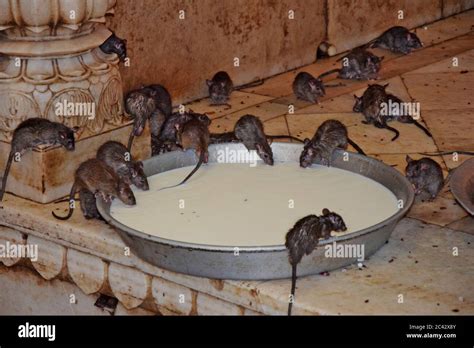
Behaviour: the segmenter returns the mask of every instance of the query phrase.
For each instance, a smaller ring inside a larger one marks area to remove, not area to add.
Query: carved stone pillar
[[[126,142],[131,122],[123,117],[123,100],[122,81],[118,66],[119,60],[115,54],[105,54],[98,48],[112,33],[105,27],[105,15],[112,13],[117,0],[0,0],[0,168],[2,172],[8,155],[13,131],[19,123],[28,118],[39,117],[63,123],[71,127],[78,127],[76,151],[70,153],[59,147],[37,149],[23,156],[21,161],[13,164],[7,186],[7,191],[38,202],[46,203],[68,194],[75,170],[79,163],[94,156],[97,149],[103,142],[111,139]],[[149,150],[142,146],[144,139],[140,139],[137,143],[139,157],[148,156]]]

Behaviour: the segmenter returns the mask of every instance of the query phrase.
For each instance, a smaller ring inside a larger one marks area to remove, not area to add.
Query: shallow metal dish
[[[451,187],[451,191],[456,199],[461,205],[469,214],[474,215],[474,158],[466,161],[460,166],[456,169],[452,175],[450,187]]]
[[[187,243],[164,239],[135,230],[118,222],[110,214],[110,204],[99,199],[97,202],[100,213],[109,224],[114,226],[126,244],[133,250],[135,254],[151,264],[173,271],[198,276],[220,279],[257,280],[286,278],[291,277],[291,268],[289,264],[287,251],[283,245],[254,247],[212,246]],[[369,228],[338,237],[333,237],[321,243],[312,254],[304,257],[298,267],[298,276],[314,274],[339,268],[356,262],[356,258],[324,258],[324,245],[335,242],[339,244],[365,244],[365,257],[372,255],[388,240],[396,224],[407,212],[413,203],[414,195],[411,185],[404,176],[394,169],[375,159],[349,152],[349,161],[343,161],[344,151],[337,151],[333,157],[333,166],[339,168],[363,175],[380,183],[392,191],[397,198],[403,202],[403,207],[393,216]],[[193,152],[181,152],[177,151],[154,157],[144,162],[145,172],[148,176],[181,167],[193,165],[197,162]],[[272,143],[275,162],[294,162],[297,167],[302,145],[285,143]],[[217,152],[227,147],[233,150],[245,150],[242,144],[220,144],[209,147],[209,162],[217,162]]]

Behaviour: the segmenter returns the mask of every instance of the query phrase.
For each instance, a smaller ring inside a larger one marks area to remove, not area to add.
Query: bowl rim
[[[250,253],[273,252],[286,251],[285,245],[247,246],[229,246],[209,245],[178,241],[164,238],[148,234],[134,229],[121,223],[110,215],[110,210],[111,202],[106,202],[99,196],[96,201],[98,210],[106,222],[121,233],[125,233],[134,237],[171,247],[205,251],[220,252],[235,252],[237,248],[240,253]],[[342,153],[347,152],[350,157],[355,157],[369,162],[376,162],[378,166],[383,166],[396,177],[403,182],[408,189],[408,198],[403,207],[399,209],[396,213],[376,224],[366,228],[339,236],[334,236],[319,242],[320,247],[335,242],[345,242],[363,235],[368,234],[380,229],[385,226],[398,222],[408,211],[411,207],[414,201],[414,192],[411,184],[402,174],[392,167],[375,158],[344,150],[338,149],[337,152]],[[292,148],[302,148],[302,145],[282,142],[272,142],[276,145]],[[235,143],[220,143],[222,144],[211,145],[210,148],[219,146],[232,145],[238,145]],[[156,161],[156,157],[152,157],[144,161],[144,165],[152,161]],[[175,151],[163,155],[175,155]],[[350,171],[336,166],[334,168]],[[355,173],[363,176],[369,178],[361,174]],[[392,192],[388,187],[384,186]]]

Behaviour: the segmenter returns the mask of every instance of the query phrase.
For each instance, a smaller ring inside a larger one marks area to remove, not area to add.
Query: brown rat
[[[75,179],[71,189],[69,203],[69,211],[66,217],[57,216],[54,211],[51,215],[60,220],[68,220],[74,212],[75,198],[76,191],[85,189],[96,196],[99,195],[106,201],[110,201],[115,198],[119,198],[124,203],[128,205],[136,205],[136,200],[132,191],[129,185],[115,174],[112,169],[103,162],[97,159],[91,159],[82,163],[75,172]]]
[[[407,178],[414,187],[416,195],[429,194],[429,200],[434,200],[444,185],[444,179],[442,169],[440,165],[432,159],[424,157],[419,160],[414,160],[407,154],[406,159],[407,165],[405,170]]]
[[[415,33],[410,32],[407,28],[400,26],[394,26],[383,33],[375,39],[369,42],[367,46],[372,47],[376,47],[390,50],[391,51],[397,53],[409,54],[412,50],[421,48],[423,45],[421,41]]]
[[[237,139],[239,139],[249,151],[255,150],[259,156],[267,165],[274,165],[273,153],[266,135],[265,134],[263,124],[259,118],[248,114],[241,117],[237,122],[234,129],[234,133]]]
[[[343,219],[341,216],[324,208],[321,216],[311,215],[305,217],[297,221],[295,225],[290,229],[286,235],[286,240],[285,245],[289,253],[289,261],[292,267],[292,274],[291,297],[288,308],[288,316],[291,316],[292,306],[295,298],[295,294],[297,274],[297,266],[305,255],[311,254],[318,244],[320,239],[329,239],[331,231],[346,231],[347,228]]]
[[[108,141],[99,148],[97,152],[96,158],[102,161],[112,169],[118,177],[129,185],[134,185],[138,188],[146,191],[149,190],[149,186],[146,175],[143,170],[143,163],[140,161],[135,161],[126,147],[122,144],[116,141]]]
[[[28,150],[30,150],[39,145],[62,145],[69,151],[73,151],[75,148],[74,129],[69,128],[61,123],[53,122],[46,119],[38,118],[31,118],[20,123],[13,133],[10,152],[2,181],[2,188],[0,194],[0,201],[2,201],[6,188],[7,180],[13,159],[24,154]]]
[[[316,162],[330,166],[333,152],[338,148],[346,150],[349,144],[353,146],[359,153],[365,155],[364,151],[354,142],[348,137],[347,127],[338,120],[328,120],[322,123],[311,140],[306,139],[304,148],[300,156],[300,166],[304,168],[309,167],[316,159]]]
[[[325,85],[321,78],[332,73],[340,70],[335,68],[334,70],[329,71],[322,74],[317,77],[315,77],[310,74],[306,72],[301,72],[297,74],[292,85],[293,91],[296,97],[299,99],[307,101],[311,103],[318,103],[318,98],[325,96],[325,87],[334,87],[339,85]]]
[[[177,125],[178,137],[178,141],[184,152],[190,149],[194,150],[199,159],[195,167],[187,177],[179,184],[161,189],[160,190],[176,187],[185,183],[196,173],[203,163],[208,163],[208,148],[210,140],[209,126],[211,121],[208,118],[196,116],[182,125]]]
[[[131,92],[127,95],[125,103],[127,111],[134,119],[134,125],[133,130],[130,135],[129,142],[127,148],[130,150],[135,136],[139,136],[142,134],[147,121],[149,119],[152,142],[157,140],[161,132],[163,126],[167,118],[171,115],[172,107],[171,97],[166,88],[160,85],[154,84]]]
[[[384,57],[379,57],[368,51],[363,47],[354,48],[354,49],[344,56],[338,59],[337,61],[342,61],[342,69],[334,69],[322,75],[327,75],[334,72],[338,72],[338,78],[344,79],[361,80],[373,80],[378,79],[378,73],[381,67],[381,63]]]
[[[229,105],[227,103],[229,99],[231,94],[234,90],[238,90],[257,86],[263,84],[263,81],[258,81],[249,83],[238,87],[234,87],[232,80],[227,72],[223,71],[220,71],[215,74],[211,80],[206,80],[212,105]]]
[[[382,107],[383,103],[387,103],[387,97],[386,88],[388,85],[369,84],[367,89],[361,97],[353,96],[356,100],[353,110],[355,112],[362,112],[366,120],[361,123],[368,124],[372,124],[376,127],[391,130],[396,135],[390,140],[395,141],[399,136],[400,132],[396,129],[387,125],[387,121],[390,119],[390,115],[382,115]]]
[[[184,125],[187,122],[195,118],[199,118],[202,122],[211,124],[208,115],[195,113],[191,110],[188,112],[177,112],[173,113],[168,117],[163,126],[159,137],[157,142],[153,148],[153,155],[157,155],[162,152],[166,152],[170,146],[174,151],[180,146],[178,140],[178,129]]]

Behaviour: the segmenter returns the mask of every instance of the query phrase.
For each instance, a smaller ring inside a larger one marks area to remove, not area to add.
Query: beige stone
[[[154,299],[160,310],[164,308],[175,313],[178,313],[182,315],[187,315],[192,313],[194,300],[192,291],[188,288],[161,278],[153,277],[152,284],[152,292]]]
[[[114,294],[124,306],[127,309],[132,309],[140,306],[147,297],[150,292],[151,280],[150,276],[129,267],[125,267],[115,263],[109,265],[108,280],[111,288]]]
[[[58,244],[33,236],[28,236],[27,243],[31,245],[37,245],[38,251],[38,258],[36,262],[32,260],[32,264],[35,269],[44,279],[49,280],[53,279],[65,270],[66,262],[66,248]]]
[[[243,315],[243,308],[231,303],[223,301],[217,298],[201,293],[199,293],[197,297],[197,314],[200,315]]]
[[[106,265],[100,258],[77,251],[73,249],[68,249],[67,254],[67,265],[69,274],[78,287],[86,294],[92,294],[98,292],[104,285],[107,274]]]

